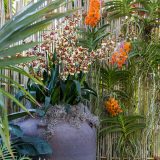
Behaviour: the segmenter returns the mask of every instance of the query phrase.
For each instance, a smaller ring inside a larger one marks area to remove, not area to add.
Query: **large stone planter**
[[[55,126],[54,135],[50,139],[49,143],[52,147],[53,151],[53,154],[50,159],[53,160],[96,160],[96,132],[95,128],[91,128],[90,125],[89,126],[87,122],[83,123],[82,123],[80,127],[76,128],[67,123],[59,123]],[[29,119],[19,123],[19,125],[24,132],[25,135],[32,136],[37,136],[44,137],[41,134],[42,129],[40,120],[36,119]],[[45,126],[42,127],[44,127],[43,129],[45,130]]]
[[[31,118],[18,123],[20,124],[19,125],[24,132],[25,135],[34,136],[39,136],[46,139],[52,147],[53,151],[53,155],[48,159],[53,160],[96,160],[96,130],[94,126],[90,125],[91,124],[87,122],[89,121],[82,121],[79,126],[79,127],[72,126],[69,122],[63,120],[63,121],[58,120],[57,124],[52,125],[54,126],[52,129],[53,133],[46,133],[48,129],[47,128],[48,125],[44,124],[39,120],[41,119],[35,119]],[[47,134],[45,136],[44,132],[45,133]]]
[[[53,148],[53,159],[56,160],[96,160],[96,133],[94,128],[92,128],[86,123],[81,124],[80,128],[77,128],[73,127],[66,123],[64,123],[55,126],[55,137],[54,135],[51,143]]]

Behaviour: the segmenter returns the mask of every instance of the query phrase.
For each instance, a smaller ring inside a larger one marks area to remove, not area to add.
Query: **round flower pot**
[[[49,159],[52,160],[96,160],[96,130],[94,126],[86,120],[80,121],[78,127],[63,119],[64,120],[57,119],[55,125],[52,121],[45,123],[43,123],[40,119],[36,118],[37,119],[30,118],[18,123],[25,135],[30,136],[39,136],[47,140],[50,145],[51,145],[53,152]]]
[[[96,160],[96,131],[94,127],[92,128],[87,122],[83,122],[80,126],[79,128],[74,127],[70,125],[70,124],[66,122],[67,123],[58,123],[58,124],[54,126],[54,135],[50,138],[49,143],[52,147],[53,151],[53,155],[48,159],[52,160]],[[19,125],[23,131],[25,135],[30,136],[39,136],[43,138],[43,134],[42,136],[40,130],[45,130],[45,125],[43,126],[39,119],[31,119],[31,118],[19,123]]]

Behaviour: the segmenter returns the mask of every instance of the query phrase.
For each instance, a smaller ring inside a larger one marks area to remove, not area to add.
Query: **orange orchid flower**
[[[119,48],[120,49],[116,52],[112,54],[110,63],[113,65],[113,64],[117,64],[118,68],[122,68],[123,64],[125,64],[128,58],[128,53],[130,52],[131,48],[131,43],[129,42],[124,42],[123,46]]]
[[[120,106],[119,107],[118,101],[113,98],[109,98],[109,100],[105,101],[105,104],[104,102],[106,110],[112,115],[110,116],[116,116],[120,113],[123,112],[123,111]]]
[[[91,26],[91,27],[95,27],[99,21],[100,19],[100,0],[90,0],[89,10],[87,16],[85,18],[85,24]]]
[[[131,43],[129,42],[125,42],[123,46],[124,49],[127,53],[130,52],[131,48]]]

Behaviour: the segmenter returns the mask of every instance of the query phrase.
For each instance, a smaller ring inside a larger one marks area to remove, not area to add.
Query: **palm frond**
[[[37,45],[38,44],[40,43],[38,42],[30,42],[30,43],[18,45],[18,46],[11,47],[0,51],[0,57],[4,57],[11,56],[15,55],[17,53],[21,53],[23,51],[28,50],[26,49],[31,48]]]
[[[9,160],[13,159],[13,157],[8,150],[8,148],[3,144],[1,144],[0,147],[1,154],[0,155],[0,159],[3,160]],[[16,154],[15,150],[11,144],[11,148],[13,152],[13,154]]]
[[[53,10],[58,9],[61,4],[63,4],[64,0],[56,0],[52,2],[48,5],[42,8],[43,7],[41,7],[44,2],[44,0],[39,0],[39,1],[33,4],[28,5],[27,7],[14,17],[5,24],[0,30],[0,57],[5,59],[0,59],[0,69],[5,69],[18,72],[30,78],[39,84],[43,84],[22,69],[15,66],[16,67],[12,66],[9,65],[14,65],[25,62],[34,60],[36,58],[34,57],[26,57],[28,58],[20,57],[19,58],[15,57],[16,52],[21,52],[30,48],[34,46],[36,44],[34,43],[29,43],[13,46],[16,42],[22,41],[26,38],[41,30],[42,30],[46,27],[51,23],[53,19],[57,19],[71,14],[74,10],[70,10],[62,13],[56,12]],[[10,138],[8,125],[7,112],[6,108],[4,104],[4,96],[8,97],[25,111],[29,114],[31,115],[29,111],[12,95],[3,89],[1,87],[0,92],[0,109],[1,113],[0,120],[0,133],[2,140],[10,154],[12,158],[9,159],[13,159],[14,155],[10,146]],[[35,101],[31,96],[14,81],[8,78],[1,74],[1,78],[14,83],[19,88],[26,94],[27,94],[30,99],[35,102]],[[7,6],[7,0],[5,0],[5,6]],[[0,153],[2,156],[2,151],[0,148]],[[7,56],[11,56],[11,58],[6,58]]]
[[[4,107],[4,97],[2,92],[0,92],[0,114],[1,112],[0,121],[0,133],[1,139],[4,144],[7,148],[8,151],[12,157],[13,159],[14,155],[15,154],[13,154],[10,142],[9,126],[8,124],[7,111],[6,107]],[[3,151],[4,150],[0,149],[0,156],[4,157],[3,156]]]
[[[46,26],[50,24],[53,19],[55,19],[63,17],[69,15],[74,11],[72,10],[70,10],[66,12],[60,13],[52,12],[56,9],[65,1],[63,0],[57,0],[52,2],[47,6],[43,8],[39,9],[38,9],[44,2],[43,0],[39,0],[38,2],[30,6],[30,5],[25,8],[24,11],[23,11],[14,17],[3,26],[0,30],[0,52],[7,48],[12,44],[21,40],[23,40],[33,34],[40,30],[43,30]],[[38,22],[37,20],[38,18]]]

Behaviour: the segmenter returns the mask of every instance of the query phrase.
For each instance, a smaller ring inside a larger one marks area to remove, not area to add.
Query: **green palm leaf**
[[[23,69],[19,67],[15,66],[0,66],[0,69],[11,70],[9,71],[14,71],[23,75],[29,78],[38,84],[44,86],[42,81],[38,80],[35,78],[30,74]]]
[[[24,63],[35,59],[35,57],[21,57],[17,58],[14,56],[18,51],[18,53],[28,49],[34,46],[37,43],[29,43],[18,45],[11,47],[11,46],[17,42],[21,41],[39,31],[42,30],[53,21],[51,20],[59,18],[69,15],[74,11],[72,10],[61,13],[57,12],[53,12],[54,10],[59,8],[59,6],[65,1],[63,0],[56,0],[52,2],[47,6],[43,7],[44,8],[41,7],[44,2],[44,0],[39,0],[39,1],[33,4],[34,5],[29,5],[22,11],[5,24],[0,30],[0,57],[2,58],[8,56],[13,56],[10,58],[5,58],[1,60],[0,61],[0,69],[5,69],[18,72],[28,77],[33,80],[37,83],[42,85],[44,84],[40,82],[22,69],[15,66],[9,66],[11,65],[15,65],[20,63]],[[1,103],[0,108],[1,112],[0,123],[0,134],[4,143],[11,155],[13,160],[13,154],[11,150],[10,143],[9,131],[8,126],[7,111],[4,107],[4,103]],[[29,114],[31,115],[29,111],[12,95],[1,88],[0,93],[9,98],[13,101],[25,111]],[[32,101],[36,101],[27,93],[18,84],[17,87],[23,90],[28,96]],[[2,75],[3,79],[6,79],[12,82],[16,85],[17,83]],[[3,102],[3,96],[1,96],[0,102]],[[2,156],[2,151],[0,148],[0,153]]]
[[[25,10],[16,16],[14,17],[8,22],[0,29],[0,38],[1,36],[0,43],[0,50],[2,50],[6,48],[11,44],[24,39],[29,36],[35,33],[40,30],[44,29],[46,26],[50,24],[52,20],[56,18],[56,19],[59,18],[69,15],[74,11],[72,10],[62,13],[52,13],[51,11],[58,8],[64,1],[65,0],[57,0],[53,2],[51,2],[48,6],[41,9],[37,9],[45,2],[43,0],[39,0],[38,2],[28,7],[28,5]],[[33,24],[37,19],[40,19],[39,21]],[[40,18],[44,17],[45,18],[41,19]]]
[[[8,148],[4,145],[6,144],[2,144],[0,147],[0,152],[1,150],[0,154],[1,152],[0,157],[0,159],[3,160],[9,160],[13,159],[13,157],[8,150]],[[13,152],[14,155],[15,153],[15,151],[12,145],[11,148]]]
[[[14,57],[8,58],[0,59],[0,66],[4,66],[15,65],[19,64],[24,63],[35,60],[38,58],[34,56],[31,57]]]
[[[4,106],[4,97],[2,92],[0,92],[0,109],[1,113],[0,120],[0,126],[1,124],[0,129],[0,134],[2,141],[7,148],[7,149],[10,153],[13,158],[13,153],[11,148],[10,141],[9,128],[7,114],[7,110]],[[0,149],[0,157],[1,155],[3,159],[4,158],[3,155],[3,150]]]
[[[30,43],[18,45],[18,46],[11,47],[0,51],[0,57],[12,56],[16,54],[17,53],[21,53],[23,51],[28,50],[26,49],[31,48],[37,45],[38,44],[40,43],[38,42],[30,42]]]
[[[1,93],[5,96],[9,98],[13,101],[25,111],[30,115],[32,116],[28,110],[16,99],[13,95],[7,92],[1,88],[0,89],[0,93]]]
[[[11,82],[13,86],[14,85],[15,88],[19,89],[29,98],[31,102],[36,103],[38,105],[36,100],[32,97],[30,93],[25,90],[19,83],[13,80],[7,76],[3,75],[0,75],[0,78],[3,78],[0,80],[8,84],[8,86]],[[9,81],[1,80],[4,79],[8,80]]]

